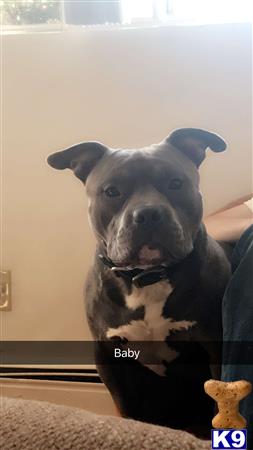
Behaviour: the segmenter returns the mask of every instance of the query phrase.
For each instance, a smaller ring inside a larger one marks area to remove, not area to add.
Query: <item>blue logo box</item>
[[[235,430],[237,429],[212,429],[211,434],[212,450],[223,449],[234,449],[247,450],[247,430],[245,429]]]

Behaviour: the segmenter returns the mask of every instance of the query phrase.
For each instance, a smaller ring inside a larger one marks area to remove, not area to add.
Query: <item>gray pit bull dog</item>
[[[204,159],[207,147],[216,152],[223,152],[226,147],[224,140],[217,135],[200,129],[186,128],[174,131],[161,143],[139,149],[112,149],[96,142],[84,142],[49,156],[48,163],[53,167],[60,170],[68,168],[86,185],[89,202],[89,219],[97,240],[95,261],[86,281],[86,310],[90,328],[96,341],[96,362],[100,376],[109,389],[120,412],[124,416],[144,421],[192,431],[196,434],[209,437],[213,407],[212,401],[204,394],[203,383],[211,377],[219,377],[219,360],[222,338],[221,304],[224,291],[230,275],[230,265],[228,253],[225,248],[208,236],[202,222],[202,201],[199,185],[198,167]]]

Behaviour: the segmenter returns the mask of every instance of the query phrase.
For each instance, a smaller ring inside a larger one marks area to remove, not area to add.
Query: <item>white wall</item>
[[[11,269],[13,282],[13,311],[2,313],[2,338],[10,339],[81,339],[89,334],[83,312],[82,285],[93,251],[94,244],[86,216],[87,200],[81,183],[68,172],[57,172],[47,166],[44,160],[49,153],[82,140],[99,140],[111,146],[139,146],[161,140],[169,131],[177,127],[194,126],[215,130],[227,140],[229,147],[228,153],[209,156],[202,169],[202,185],[207,213],[251,191],[251,26],[242,24],[119,30],[81,30],[68,32],[6,36],[3,41],[3,81],[4,97],[3,120],[3,175],[4,268]]]

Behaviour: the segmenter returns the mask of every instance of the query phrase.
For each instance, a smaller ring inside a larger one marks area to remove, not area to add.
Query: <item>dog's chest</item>
[[[168,363],[174,360],[179,354],[165,343],[166,338],[173,332],[187,330],[192,327],[195,323],[187,320],[176,321],[171,318],[167,318],[163,317],[163,309],[166,301],[168,301],[173,289],[170,283],[162,281],[153,285],[142,288],[143,289],[134,288],[131,295],[125,297],[125,301],[128,308],[134,310],[142,306],[144,307],[144,318],[139,320],[133,320],[116,328],[108,328],[106,337],[111,338],[119,337],[127,341],[124,348],[134,348],[139,350],[139,354],[138,361],[159,375],[163,376],[166,372],[166,367],[164,362]],[[156,344],[151,344],[151,341],[156,342]]]
[[[142,306],[144,307],[144,318],[139,320],[133,320],[117,328],[109,328],[107,331],[107,337],[110,338],[117,336],[125,339],[129,341],[164,341],[171,332],[185,330],[192,326],[193,322],[185,320],[176,321],[171,318],[167,318],[163,317],[163,309],[166,302],[169,298],[173,291],[173,287],[168,281],[160,281],[160,282],[140,289],[134,287],[131,294],[126,296],[125,299],[126,305],[129,309],[134,310]]]

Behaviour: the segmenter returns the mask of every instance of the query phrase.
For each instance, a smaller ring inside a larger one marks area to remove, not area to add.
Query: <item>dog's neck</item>
[[[115,275],[129,282],[136,287],[141,288],[158,282],[165,279],[168,279],[168,268],[165,266],[156,266],[146,269],[135,268],[133,269],[125,269],[115,266],[111,260],[101,254],[98,255],[104,265],[114,272]]]

